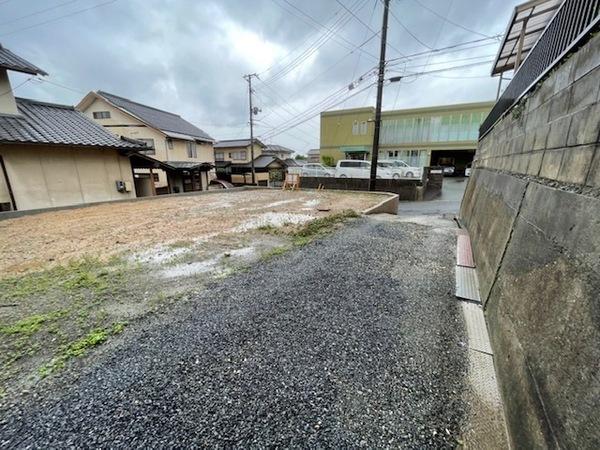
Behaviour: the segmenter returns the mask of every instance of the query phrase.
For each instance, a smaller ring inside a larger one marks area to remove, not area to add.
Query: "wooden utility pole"
[[[252,77],[257,77],[259,76],[255,73],[252,74],[244,75],[244,79],[246,79],[248,83],[249,103],[249,114],[250,136],[250,144],[251,162],[252,184],[255,185],[256,183],[255,171],[254,160],[254,146],[253,123],[253,117],[254,113],[252,99]]]
[[[386,42],[387,38],[388,16],[390,0],[384,0],[384,4],[383,21],[382,25],[378,79],[377,90],[376,110],[375,112],[374,131],[371,160],[371,169],[369,185],[369,190],[373,192],[376,188],[377,165],[378,161],[379,143],[381,120],[382,97],[383,93],[383,86],[385,71]]]

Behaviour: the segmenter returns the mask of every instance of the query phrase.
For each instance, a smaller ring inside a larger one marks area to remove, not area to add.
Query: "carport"
[[[129,155],[132,168],[136,192],[137,197],[153,196],[162,194],[166,194],[207,190],[209,182],[208,172],[214,167],[210,163],[172,161],[170,162],[163,162],[146,155],[139,153],[133,153]],[[157,192],[154,181],[154,170],[163,170],[167,175],[168,186],[161,191]]]
[[[455,167],[454,175],[459,176],[464,176],[465,170],[468,164],[472,162],[476,151],[472,149],[465,149],[463,150],[432,150],[431,155],[431,166],[451,166]]]

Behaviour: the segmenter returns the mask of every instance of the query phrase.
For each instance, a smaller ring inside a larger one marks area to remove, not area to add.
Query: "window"
[[[360,123],[360,125],[359,130],[361,135],[366,135],[367,133],[367,123],[368,122],[364,121]]]
[[[367,129],[368,129],[366,121],[358,122],[359,121],[354,121],[352,127],[352,134],[355,135],[366,135],[367,133]]]
[[[224,153],[222,152],[216,152],[215,155],[215,161],[224,161]]]
[[[194,142],[187,142],[187,154],[188,158],[197,158],[197,152],[196,143]]]
[[[166,138],[166,144],[168,149],[171,150],[173,149],[173,140],[170,138]]]
[[[149,149],[140,151],[140,153],[148,155],[155,155],[154,139],[148,138],[138,138],[137,140],[145,143]]]
[[[112,116],[111,115],[109,111],[100,111],[96,112],[93,112],[93,118],[96,119],[108,119]]]
[[[159,182],[159,175],[160,174],[156,173],[151,174],[153,175],[153,181],[155,182]]]
[[[233,159],[234,160],[245,160],[247,157],[247,153],[244,149],[243,151],[229,152],[229,158]]]

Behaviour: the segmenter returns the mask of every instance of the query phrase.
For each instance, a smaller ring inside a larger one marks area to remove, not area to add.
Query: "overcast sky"
[[[247,84],[241,75],[257,72],[261,80],[255,81],[254,103],[263,110],[258,114],[255,134],[269,142],[287,146],[301,153],[319,146],[319,115],[295,127],[286,129],[322,110],[375,105],[375,87],[370,87],[377,61],[383,5],[380,0],[53,0],[0,0],[0,43],[47,71],[46,82],[29,81],[15,90],[17,96],[75,105],[90,90],[102,90],[179,114],[218,139],[245,137],[249,134]],[[384,108],[406,108],[496,99],[497,79],[488,77],[499,42],[492,39],[471,44],[469,49],[451,53],[414,57],[409,61],[395,58],[480,39],[504,32],[512,10],[519,0],[392,0],[388,37],[389,70],[386,76],[407,75],[401,82],[387,85],[384,91]],[[13,87],[27,80],[28,76],[11,73]],[[412,74],[481,63],[449,71],[417,75]]]

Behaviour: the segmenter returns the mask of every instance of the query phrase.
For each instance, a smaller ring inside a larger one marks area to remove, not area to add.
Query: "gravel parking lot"
[[[66,373],[47,384],[43,390],[4,411],[0,422],[0,447],[9,448],[101,447],[106,448],[191,447],[261,447],[265,446],[455,448],[464,411],[461,395],[467,364],[463,321],[457,303],[453,301],[454,233],[451,227],[380,221],[370,218],[356,219],[331,236],[272,259],[244,273],[238,273],[198,293],[188,302],[180,303],[167,314],[147,319],[140,327],[119,337],[115,347],[105,351],[77,376]]]

